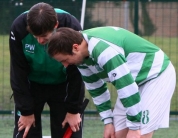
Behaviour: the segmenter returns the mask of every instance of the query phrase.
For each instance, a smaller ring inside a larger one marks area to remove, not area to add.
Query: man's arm
[[[132,130],[136,130],[140,129],[141,121],[141,113],[142,113],[140,100],[141,102],[138,86],[135,81],[127,64],[127,61],[125,57],[122,52],[123,50],[120,51],[116,50],[112,47],[102,42],[100,44],[107,46],[107,52],[105,52],[101,51],[99,46],[97,47],[96,45],[95,49],[95,55],[99,55],[99,57],[93,57],[98,61],[96,61],[104,71],[105,72],[106,72],[110,82],[114,85],[116,89],[119,96],[119,98],[121,102],[126,109],[126,116],[127,118],[126,123],[128,128]],[[96,54],[96,51],[97,52],[99,53]]]
[[[79,113],[83,102],[85,90],[84,88],[84,84],[80,73],[78,69],[75,65],[69,65],[66,69],[68,85],[67,90],[68,96],[67,94],[66,101],[66,106],[67,112],[74,114],[75,114]],[[59,23],[59,27],[68,27],[78,31],[82,29],[80,24],[78,20],[72,15],[64,11],[63,13],[57,13],[57,15]]]
[[[57,15],[59,23],[59,27],[68,27],[73,29],[77,31],[78,31],[82,30],[81,26],[79,22],[73,15],[66,13],[58,13]]]
[[[105,124],[111,123],[113,122],[112,117],[113,119],[113,116],[111,108],[110,93],[105,82],[96,75],[96,73],[92,72],[87,66],[83,65],[79,66],[79,68],[82,75],[83,81],[84,79],[85,86],[88,91],[92,97],[93,99],[93,101],[101,117],[101,119],[104,123]]]
[[[79,66],[79,69],[82,75],[83,79],[85,83],[86,88],[92,97],[94,103],[101,117],[101,119],[104,123],[105,124],[104,128],[104,132],[103,136],[106,137],[110,138],[114,138],[115,130],[114,132],[114,127],[112,121],[113,123],[113,114],[111,108],[110,94],[108,90],[105,82],[101,79],[93,72],[87,66],[81,65],[83,66]]]
[[[14,98],[15,103],[17,108],[21,113],[21,115],[29,115],[33,114],[33,102],[31,94],[30,94],[28,77],[27,77],[30,70],[28,63],[23,52],[23,49],[21,41],[23,37],[27,32],[26,31],[26,26],[24,23],[24,19],[26,15],[22,14],[14,21],[11,27],[10,36],[9,36],[10,56],[10,81],[13,92]]]
[[[76,114],[80,112],[84,98],[85,93],[84,84],[80,73],[78,69],[75,65],[70,65],[66,68],[67,76],[68,85],[67,90],[67,94],[68,94],[66,98],[66,106],[67,112],[74,114]]]

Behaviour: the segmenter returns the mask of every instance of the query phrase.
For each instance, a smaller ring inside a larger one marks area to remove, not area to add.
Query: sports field
[[[99,117],[85,117],[84,123],[84,127],[83,138],[102,138],[103,132],[103,124],[100,120]],[[170,128],[168,129],[161,129],[155,132],[153,138],[178,138],[178,116],[177,118],[172,116],[170,120]],[[13,130],[13,117],[12,115],[8,116],[10,115],[6,116],[0,116],[0,138],[12,138]],[[43,135],[46,136],[50,136],[50,130],[49,126],[50,126],[49,122],[49,118],[50,117],[46,116],[42,118],[43,126]]]

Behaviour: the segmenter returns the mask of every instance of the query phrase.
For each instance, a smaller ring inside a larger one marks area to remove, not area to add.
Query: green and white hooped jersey
[[[138,86],[144,83],[149,80],[153,79],[160,75],[166,68],[170,61],[163,51],[155,45],[128,31],[124,29],[117,27],[100,27],[96,28],[90,29],[81,32],[88,43],[88,48],[90,56],[89,58],[84,60],[84,63],[79,66],[78,67],[82,75],[86,88],[90,93],[104,123],[105,124],[112,122],[112,114],[110,97],[110,93],[106,86],[106,82],[110,82],[114,85],[117,90],[118,95],[123,105],[127,110],[126,114],[127,116],[127,126],[130,128],[137,129],[140,125],[141,114],[140,95],[138,90]]]

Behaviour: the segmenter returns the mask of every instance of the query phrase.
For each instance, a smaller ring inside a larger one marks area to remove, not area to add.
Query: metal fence
[[[161,47],[170,58],[176,68],[177,73],[178,65],[177,63],[178,59],[178,38],[178,0],[121,0],[86,0],[86,7],[81,7],[85,5],[82,0],[44,0],[43,2],[48,3],[57,8],[60,8],[69,12],[75,16],[79,21],[83,21],[83,28],[86,29],[99,26],[119,26],[123,28],[127,29],[143,37]],[[27,10],[34,4],[42,1],[36,0],[0,0],[0,26],[1,24],[0,31],[0,85],[0,114],[8,114],[12,113],[14,106],[13,101],[10,97],[12,93],[9,82],[9,66],[8,35],[10,26],[13,20],[21,13]],[[178,90],[176,85],[176,89],[172,99],[171,106],[171,114],[178,114]],[[86,113],[96,113],[96,109],[91,101],[87,108]],[[48,107],[46,107],[44,113],[48,113]],[[112,92],[111,96],[114,100],[115,96]],[[86,97],[91,98],[86,91]],[[81,16],[84,10],[83,19]],[[115,91],[112,87],[111,91]]]

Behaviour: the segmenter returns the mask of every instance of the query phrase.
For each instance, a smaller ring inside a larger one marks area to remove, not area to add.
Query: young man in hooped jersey
[[[23,13],[16,18],[12,24],[9,38],[11,62],[11,72],[10,76],[15,104],[15,119],[14,138],[42,138],[41,114],[46,102],[49,106],[50,112],[50,118],[51,138],[62,138],[66,130],[65,125],[67,122],[73,131],[72,138],[82,138],[82,130],[80,112],[84,97],[84,87],[80,72],[75,65],[71,65],[66,68],[60,63],[55,60],[48,55],[46,49],[49,38],[54,34],[57,28],[62,27],[68,27],[78,31],[82,29],[77,19],[72,15],[67,12],[60,9],[55,9],[50,5],[46,3],[38,3],[31,7],[29,11]]]
[[[68,28],[59,28],[55,34],[50,38],[48,52],[51,56],[60,62],[66,67],[72,64],[76,64],[81,72],[86,88],[93,98],[93,100],[105,125],[104,128],[104,138],[152,138],[154,131],[160,128],[169,127],[169,119],[170,103],[175,87],[176,79],[175,70],[169,58],[160,48],[144,39],[124,29],[117,27],[107,26],[109,27],[99,27],[82,31],[81,32]],[[113,112],[111,109],[110,93],[107,88],[106,81],[111,83],[115,86],[118,96]]]

